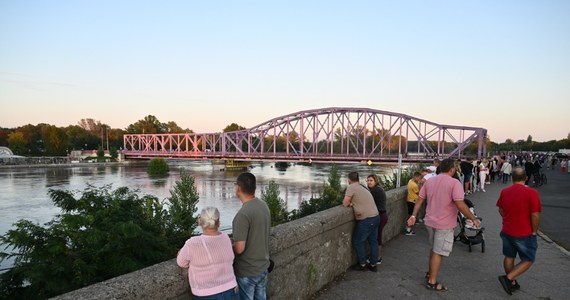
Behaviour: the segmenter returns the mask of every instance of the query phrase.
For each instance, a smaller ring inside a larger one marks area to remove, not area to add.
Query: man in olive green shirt
[[[269,259],[269,239],[271,220],[269,208],[265,202],[255,197],[256,179],[254,175],[250,173],[243,173],[238,176],[236,186],[236,194],[242,203],[242,207],[237,213],[233,221],[233,248],[236,255],[234,263],[234,269],[239,288],[240,299],[256,300],[259,299],[266,299],[267,270],[270,264]]]

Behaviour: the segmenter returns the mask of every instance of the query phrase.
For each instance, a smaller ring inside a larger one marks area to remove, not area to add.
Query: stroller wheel
[[[469,248],[469,252],[472,252],[472,246],[470,242],[468,245]]]
[[[485,253],[485,241],[483,240],[481,244],[481,252],[484,253]]]

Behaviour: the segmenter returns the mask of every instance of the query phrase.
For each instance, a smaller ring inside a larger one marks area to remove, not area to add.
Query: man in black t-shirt
[[[464,189],[465,195],[467,195],[471,193],[472,189],[473,166],[471,161],[469,160],[471,159],[467,159],[467,161],[462,160],[460,164],[461,172],[463,173],[464,177]]]

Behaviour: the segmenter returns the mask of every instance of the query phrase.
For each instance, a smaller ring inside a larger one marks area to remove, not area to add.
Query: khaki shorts
[[[433,252],[440,255],[445,256],[449,256],[452,250],[454,241],[454,229],[437,229],[427,226],[426,227],[428,234],[428,238],[430,246]]]

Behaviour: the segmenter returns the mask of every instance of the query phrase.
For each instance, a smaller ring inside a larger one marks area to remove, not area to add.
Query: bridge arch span
[[[245,130],[224,133],[188,134],[150,134],[124,135],[125,156],[145,158],[160,156],[200,159],[218,158],[252,160],[320,161],[327,162],[333,161],[354,162],[370,161],[372,162],[395,161],[400,157],[408,161],[450,157],[463,157],[466,149],[473,144],[477,144],[476,157],[485,156],[487,132],[484,128],[440,124],[404,114],[366,108],[330,107],[326,108],[301,111],[274,118]]]

